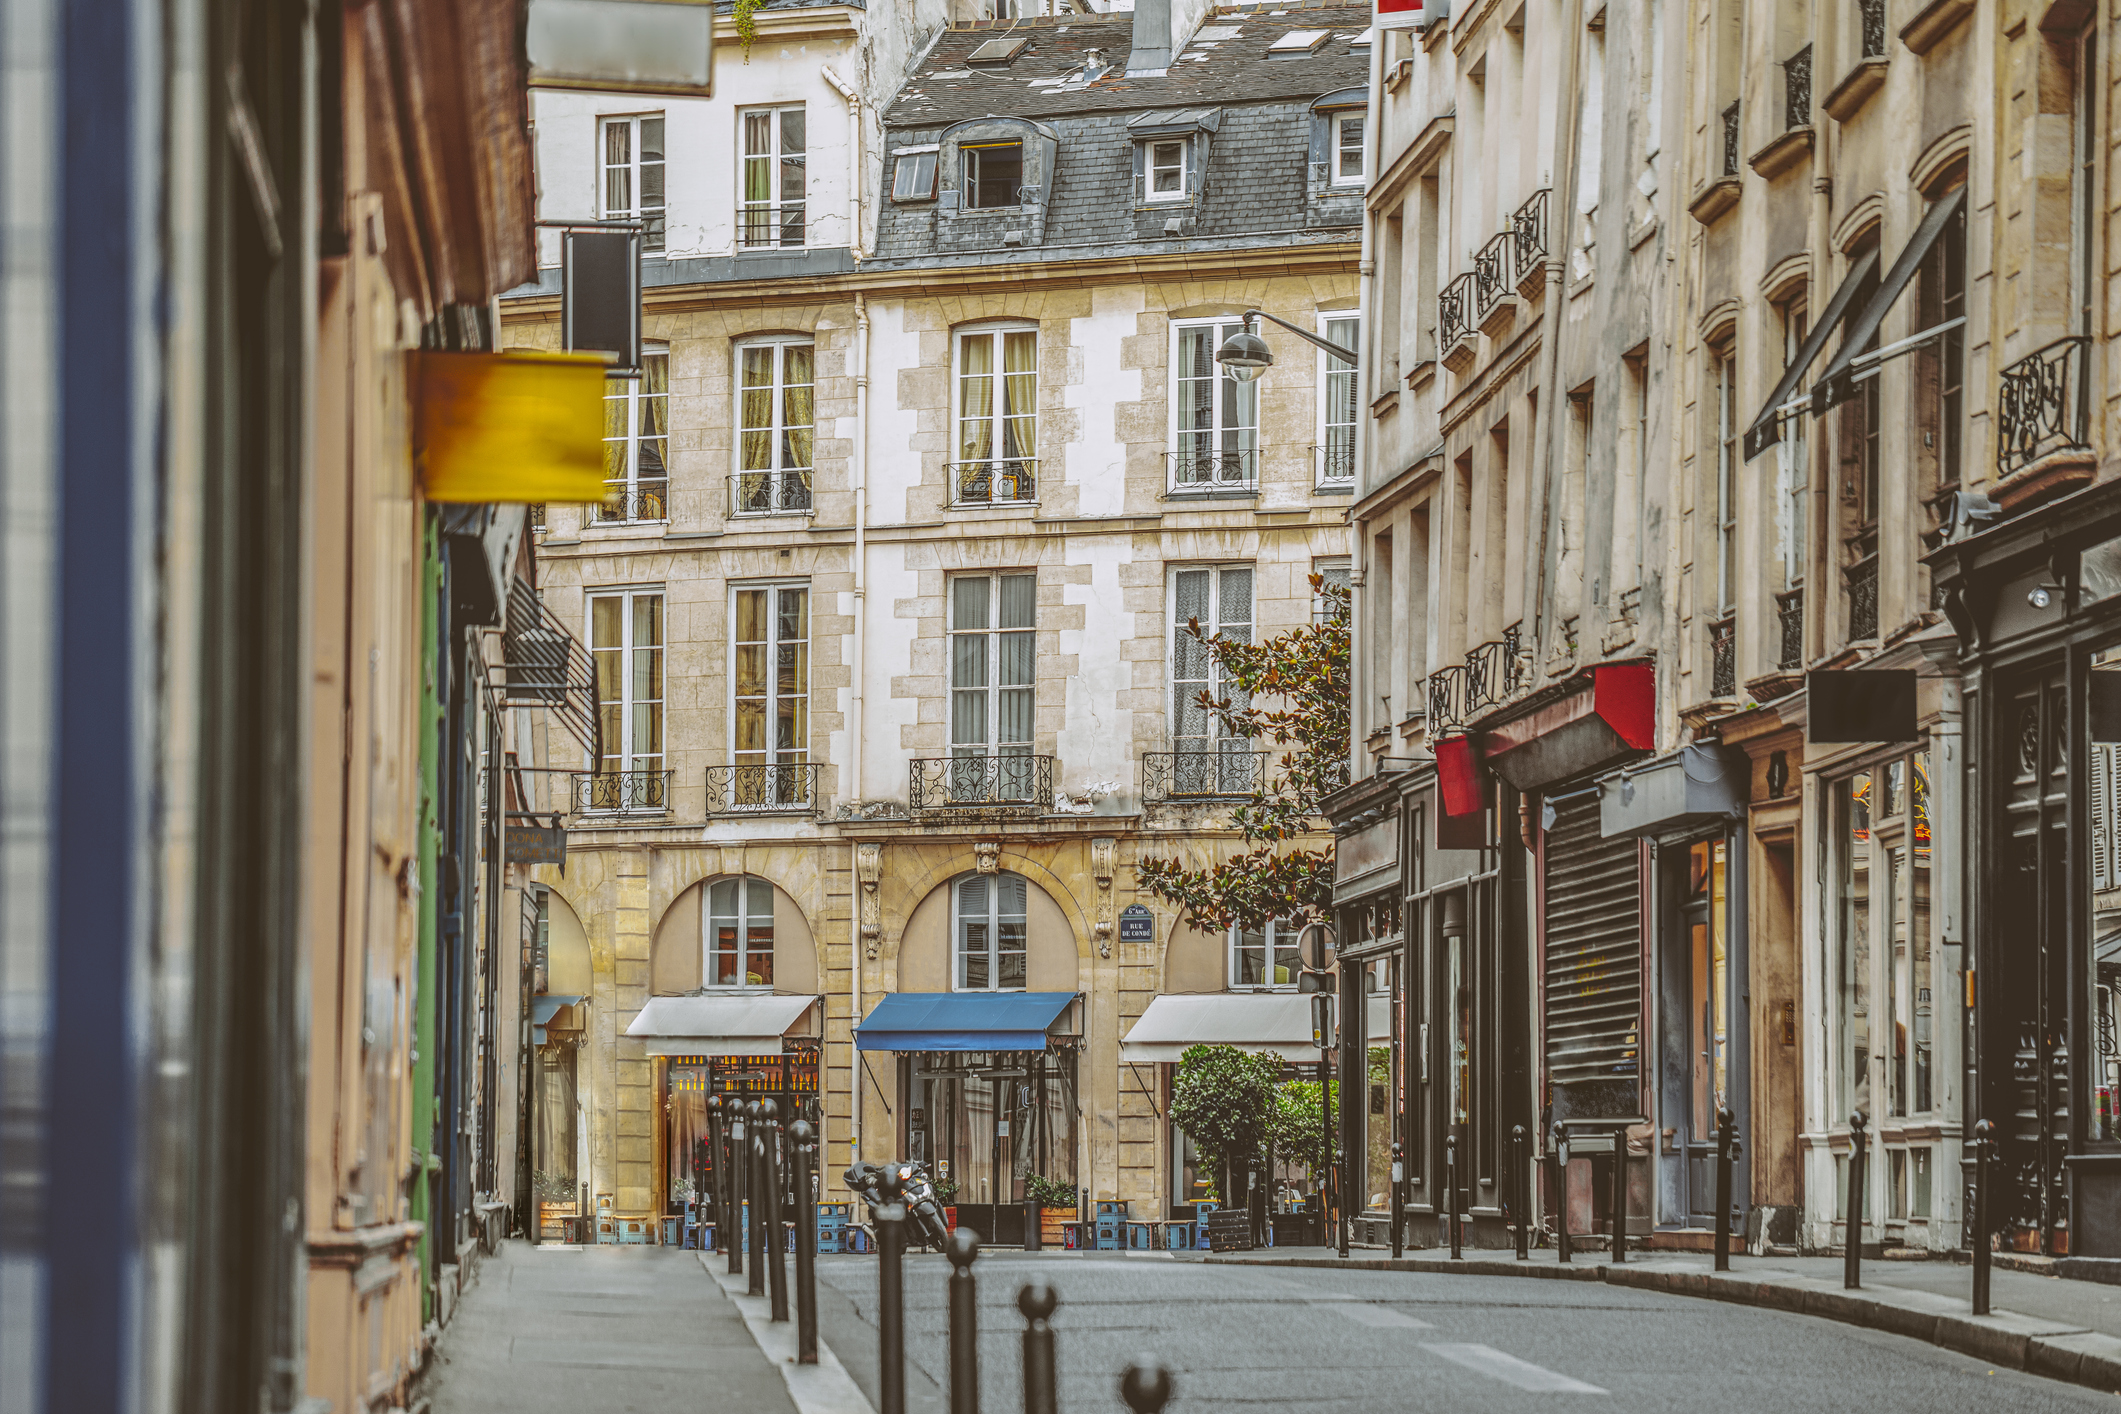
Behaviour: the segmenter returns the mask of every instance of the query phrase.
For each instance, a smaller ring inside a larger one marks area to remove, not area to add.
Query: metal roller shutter
[[[1555,822],[1545,835],[1545,1053],[1551,1081],[1557,1086],[1602,1086],[1621,1114],[1637,1108],[1642,993],[1637,842],[1630,838],[1602,838],[1598,797],[1594,794],[1554,803]]]

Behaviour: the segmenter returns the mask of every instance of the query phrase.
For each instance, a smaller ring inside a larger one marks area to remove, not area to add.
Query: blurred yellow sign
[[[438,502],[509,503],[595,503],[606,493],[603,439],[605,362],[597,355],[514,352],[493,354],[420,352],[413,354],[415,410],[414,452],[427,499]]]

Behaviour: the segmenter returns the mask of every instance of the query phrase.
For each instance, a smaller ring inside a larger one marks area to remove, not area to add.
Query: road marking
[[[1425,1344],[1422,1348],[1464,1367],[1499,1380],[1526,1391],[1607,1394],[1606,1390],[1527,1362],[1483,1344],[1452,1343],[1448,1344]]]
[[[1335,1306],[1335,1312],[1360,1325],[1383,1329],[1434,1329],[1432,1324],[1401,1312],[1384,1307],[1360,1302]]]

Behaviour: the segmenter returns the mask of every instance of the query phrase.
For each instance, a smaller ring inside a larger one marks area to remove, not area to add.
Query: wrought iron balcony
[[[1030,458],[989,458],[949,463],[953,503],[959,505],[984,505],[1030,503],[1037,499],[1038,460]]]
[[[1352,429],[1345,429],[1348,435],[1344,437],[1335,436],[1330,428],[1328,444],[1311,446],[1316,468],[1316,482],[1321,485],[1351,482],[1355,474],[1354,443]]]
[[[1777,596],[1777,615],[1779,627],[1779,648],[1777,666],[1779,670],[1795,670],[1803,664],[1803,620],[1804,590],[1798,587]]]
[[[1465,665],[1451,665],[1431,674],[1427,680],[1427,708],[1426,727],[1432,741],[1447,729],[1462,724],[1466,718],[1464,684],[1468,674]]]
[[[1812,118],[1811,86],[1813,49],[1807,45],[1784,62],[1785,94],[1785,130],[1792,130],[1808,126]]]
[[[1875,551],[1845,571],[1848,597],[1848,637],[1851,642],[1876,639],[1879,629],[1878,580],[1878,558]]]
[[[756,516],[786,514],[811,514],[814,510],[813,470],[807,469],[785,469],[778,471],[740,471],[731,475],[731,514],[735,516]]]
[[[528,528],[534,531],[542,531],[547,528],[546,519],[546,506],[542,503],[533,503],[528,508]]]
[[[1474,318],[1475,274],[1469,271],[1459,276],[1444,287],[1438,298],[1438,356],[1448,352],[1452,346],[1471,332]]]
[[[1258,473],[1258,449],[1219,450],[1203,446],[1194,446],[1167,453],[1170,489],[1177,493],[1256,489]],[[1182,432],[1179,436],[1182,442],[1196,435]]]
[[[1235,751],[1153,752],[1142,755],[1144,802],[1178,802],[1246,798],[1264,789],[1269,752]]]
[[[935,817],[962,815],[975,819],[989,812],[1006,816],[1039,814],[1052,810],[1054,757],[1028,754],[966,754],[940,758],[916,759],[910,762],[909,805],[914,814]]]
[[[1886,0],[1857,0],[1861,17],[1862,45],[1862,57],[1866,59],[1885,57],[1887,49]]]
[[[2060,339],[2005,368],[2000,375],[1998,405],[1998,471],[2001,476],[2009,475],[2054,452],[2088,446],[2088,400],[2085,393],[2090,337],[2081,335]]]
[[[1723,148],[1722,177],[1736,177],[1739,173],[1740,154],[1740,104],[1735,99],[1721,114]]]
[[[1468,720],[1486,708],[1497,704],[1505,699],[1504,676],[1507,663],[1506,647],[1499,641],[1489,641],[1468,651],[1461,686],[1460,716]]]
[[[1711,659],[1711,697],[1721,698],[1734,696],[1736,691],[1735,648],[1735,618],[1727,617],[1711,625],[1710,633]]]
[[[592,518],[594,524],[663,522],[668,520],[668,483],[665,479],[637,481],[630,489],[622,483],[610,483],[605,501],[593,507]]]
[[[572,774],[574,814],[662,814],[669,808],[672,772],[667,770],[636,770],[611,772],[578,772]]]
[[[583,748],[588,760],[601,758],[600,721],[597,684],[591,657],[570,631],[547,611],[535,589],[520,576],[512,581],[502,647],[502,700],[510,707],[542,707],[550,711]]]
[[[1501,232],[1489,239],[1474,258],[1473,272],[1478,303],[1478,317],[1484,318],[1499,300],[1513,293],[1513,262],[1514,232]]]
[[[1548,253],[1547,212],[1549,189],[1542,188],[1534,193],[1512,216],[1511,231],[1515,246],[1515,266],[1520,280],[1536,265],[1544,261]]]
[[[819,808],[820,765],[812,763],[792,764],[743,764],[706,767],[706,811],[708,815],[749,814],[816,814]]]

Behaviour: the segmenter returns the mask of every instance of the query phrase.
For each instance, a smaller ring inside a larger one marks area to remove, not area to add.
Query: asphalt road
[[[1116,1377],[1144,1352],[1166,1362],[1177,1378],[1171,1411],[1328,1410],[1336,1414],[1604,1409],[1702,1414],[1763,1414],[1843,1408],[1977,1414],[2117,1408],[2114,1397],[1986,1364],[1919,1342],[1814,1318],[1595,1284],[1399,1273],[1215,1266],[1171,1259],[1002,1252],[978,1260],[982,1407],[989,1414],[1021,1410],[1019,1287],[1034,1280],[1055,1286],[1061,1408],[1070,1414],[1121,1409]],[[877,1265],[873,1257],[820,1258],[820,1331],[875,1404]],[[943,1414],[947,1370],[946,1261],[938,1255],[907,1258],[909,1414]]]

